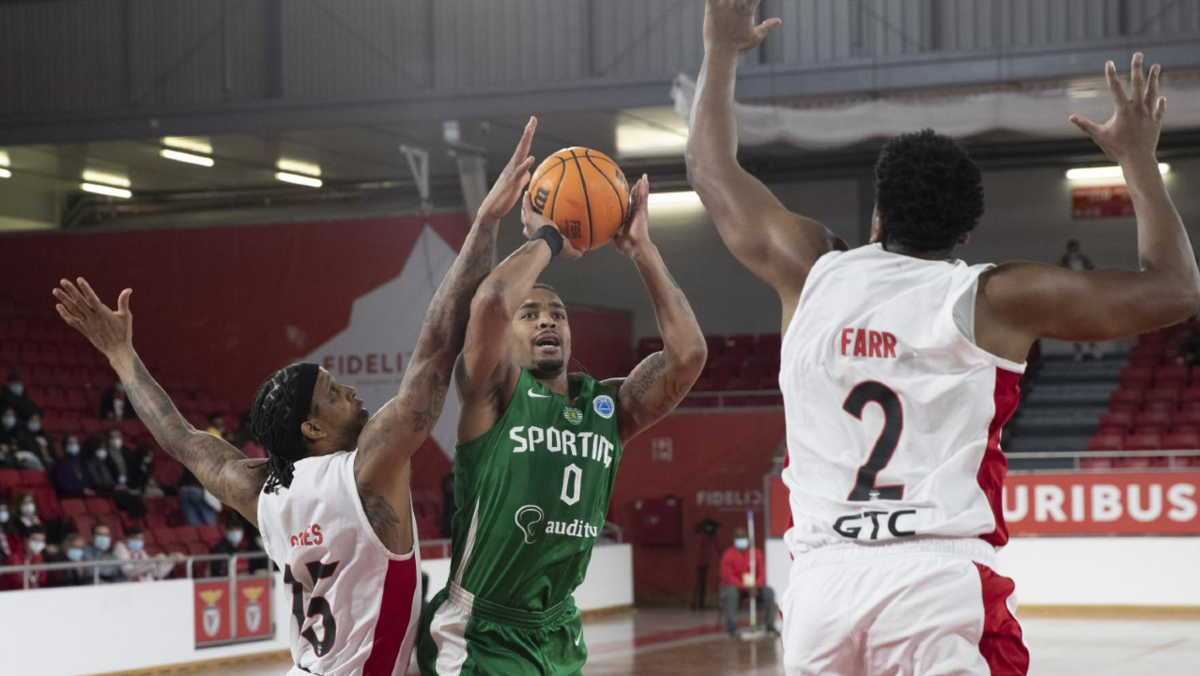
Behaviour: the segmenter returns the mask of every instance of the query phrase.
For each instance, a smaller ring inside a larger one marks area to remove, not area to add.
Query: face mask
[[[95,455],[97,459],[103,461],[108,457],[108,450],[100,449],[96,451]]]
[[[255,537],[255,543],[257,547],[257,548],[261,550],[266,548],[265,547],[263,541],[261,537]]]
[[[118,392],[124,393],[125,389],[123,383],[119,382],[115,384],[114,389]]]
[[[16,418],[12,416],[5,416],[2,418],[0,418],[0,422],[6,430],[10,430],[14,427],[16,422]]]
[[[27,547],[30,553],[35,556],[40,555],[45,548],[46,544],[45,542],[36,541],[32,541],[28,543]]]
[[[119,416],[123,414],[124,408],[124,399],[116,399],[113,403],[114,414],[115,413]]]
[[[80,448],[79,444],[75,443],[71,443],[66,445],[65,449],[68,454],[72,456],[77,456],[80,452]]]
[[[36,514],[37,508],[35,503],[25,503],[21,505],[21,511],[22,515],[27,516],[32,516]]]
[[[94,547],[103,551],[107,551],[111,545],[111,537],[107,535],[99,535],[94,537]]]
[[[128,548],[132,551],[143,551],[145,544],[143,539],[132,539],[127,542]]]
[[[236,530],[227,532],[226,537],[230,544],[236,547],[239,546],[242,541],[244,534],[241,530]]]
[[[8,522],[10,517],[8,510],[0,511],[0,524]]]
[[[153,459],[151,455],[147,455],[143,457],[142,462],[145,465],[150,465]]]
[[[749,546],[749,542],[748,538],[734,538],[734,546],[739,550],[747,550]]]
[[[118,450],[122,448],[123,439],[120,437],[117,437],[110,439],[110,447],[115,450]]]
[[[66,553],[68,559],[73,562],[78,562],[82,560],[84,555],[84,550],[80,548],[69,548]]]
[[[41,432],[42,426],[41,421],[30,421],[27,426],[29,431],[33,433]]]
[[[23,395],[24,390],[24,386],[22,382],[10,383],[10,389],[14,395],[19,396]]]

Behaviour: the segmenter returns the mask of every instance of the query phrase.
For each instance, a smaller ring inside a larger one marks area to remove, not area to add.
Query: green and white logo
[[[564,417],[571,425],[580,425],[583,421],[583,414],[579,409],[572,407],[564,407]]]

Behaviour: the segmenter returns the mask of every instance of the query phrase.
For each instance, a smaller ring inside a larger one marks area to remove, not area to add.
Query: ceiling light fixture
[[[183,137],[162,137],[162,145],[168,147],[205,155],[211,155],[213,151],[211,142],[205,138]]]
[[[276,163],[277,168],[282,172],[297,174],[308,176],[317,177],[321,176],[321,169],[318,164],[296,160],[281,158]]]
[[[12,176],[12,172],[8,169],[0,166],[0,178],[9,178]]]
[[[213,158],[206,156],[165,148],[159,151],[162,157],[176,161],[208,167],[212,167],[215,164]]]
[[[129,190],[112,186],[85,182],[80,185],[81,189],[86,192],[120,198],[127,199],[131,198],[132,192]]]
[[[700,205],[701,201],[697,193],[693,191],[683,191],[679,192],[653,193],[649,194],[649,205],[654,206],[677,205]]]
[[[275,173],[275,178],[278,180],[291,183],[309,187],[318,188],[322,187],[323,183],[321,179],[310,176],[281,171]]]
[[[84,182],[94,184],[102,184],[110,186],[115,186],[123,188],[131,188],[131,182],[127,177],[95,170],[88,169],[83,171],[82,176]]]

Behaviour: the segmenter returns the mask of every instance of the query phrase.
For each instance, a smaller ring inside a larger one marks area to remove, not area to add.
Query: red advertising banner
[[[1099,474],[1057,474],[1009,475],[1004,492],[1004,514],[1011,535],[1200,535],[1200,515],[1198,511],[1200,472],[1163,472],[1157,473]]]
[[[194,597],[195,637],[197,647],[228,642],[232,639],[231,625],[229,621],[230,600],[229,595],[229,583],[225,581],[194,582]]]
[[[229,580],[225,579],[220,580],[198,581],[194,583],[195,633],[196,647],[203,647],[224,644],[237,641],[270,639],[273,632],[271,605],[271,578],[247,578],[238,580],[235,585],[235,594],[231,600]]]
[[[1114,185],[1110,186],[1097,186],[1077,187],[1072,189],[1072,220],[1083,220],[1122,217],[1132,217],[1134,214],[1132,202],[1125,185]]]
[[[270,638],[272,633],[272,621],[271,580],[267,578],[240,579],[237,583],[237,606],[238,620],[236,630],[237,639]]]

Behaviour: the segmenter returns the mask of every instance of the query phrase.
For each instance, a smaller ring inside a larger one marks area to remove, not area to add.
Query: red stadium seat
[[[1123,370],[1119,376],[1119,381],[1122,388],[1143,389],[1147,389],[1154,380],[1154,368],[1146,366],[1137,366],[1131,365]]]
[[[221,529],[216,526],[202,525],[198,527],[198,533],[201,541],[210,547],[218,543],[223,537]]]
[[[146,525],[151,528],[165,528],[169,527],[169,522],[166,513],[148,512],[144,518]]]
[[[1159,434],[1133,434],[1125,437],[1123,447],[1124,450],[1158,450],[1162,448],[1162,436]]]
[[[1118,451],[1123,449],[1123,437],[1119,435],[1096,435],[1089,438],[1087,451]]]
[[[1193,450],[1200,449],[1200,433],[1172,433],[1163,437],[1162,445],[1164,449],[1173,450]]]
[[[1134,413],[1127,411],[1111,411],[1101,415],[1099,422],[1101,427],[1111,427],[1115,428],[1122,427],[1127,431],[1133,426],[1135,418]]]
[[[1158,386],[1145,392],[1145,402],[1163,402],[1171,404],[1173,408],[1178,406],[1181,400],[1181,388],[1172,386]]]
[[[1135,417],[1135,428],[1139,434],[1161,434],[1166,432],[1170,427],[1173,416],[1170,412],[1158,410],[1139,412]]]
[[[201,538],[197,528],[189,526],[181,526],[174,528],[178,542],[185,543],[201,542]]]
[[[21,478],[21,482],[24,486],[33,487],[43,486],[48,484],[48,479],[45,472],[41,470],[28,469],[20,470]]]
[[[1144,392],[1132,390],[1122,388],[1114,391],[1110,396],[1110,408],[1114,411],[1122,410],[1127,411],[1135,411],[1140,410],[1144,399]]]
[[[110,499],[101,497],[87,497],[85,502],[88,512],[96,516],[107,515],[115,515],[117,511],[114,503]]]
[[[88,508],[82,498],[67,498],[62,500],[60,504],[63,515],[67,518],[71,518],[82,515],[88,514]]]
[[[1177,385],[1186,385],[1190,380],[1190,370],[1188,366],[1183,364],[1175,364],[1157,367],[1154,373],[1154,378],[1156,385],[1164,385],[1168,384]]]
[[[39,513],[43,521],[56,521],[62,518],[62,513],[59,501],[54,487],[50,485],[44,485],[34,490],[35,496],[36,503],[37,501]]]
[[[1079,465],[1080,469],[1112,469],[1114,459],[1110,458],[1088,458],[1086,459],[1081,459]]]
[[[179,540],[175,530],[170,527],[154,527],[154,535],[156,542],[166,547],[177,545],[179,544]]]
[[[70,521],[73,523],[74,531],[88,538],[97,519],[87,514],[73,517]]]

